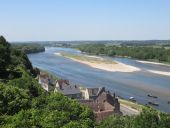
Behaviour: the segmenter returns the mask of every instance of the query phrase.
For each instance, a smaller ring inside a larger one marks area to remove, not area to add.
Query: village
[[[121,115],[135,115],[140,113],[140,111],[128,106],[124,104],[121,104],[120,106],[119,97],[114,93],[112,93],[106,90],[105,87],[95,87],[97,88],[91,87],[85,87],[87,88],[78,85],[72,84],[70,84],[69,80],[61,79],[53,80],[55,79],[50,78],[48,74],[46,73],[40,72],[40,73],[37,78],[39,83],[45,91],[49,92],[54,91],[52,92],[57,92],[61,93],[66,96],[67,96],[72,99],[76,99],[78,101],[82,104],[92,109],[95,115],[97,121],[100,121],[105,118],[115,113]]]

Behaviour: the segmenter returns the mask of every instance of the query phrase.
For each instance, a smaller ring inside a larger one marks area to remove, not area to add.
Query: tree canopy
[[[130,57],[137,59],[148,60],[153,60],[163,62],[170,62],[170,49],[166,49],[165,47],[161,47],[145,46],[130,46],[124,45],[120,46],[110,45],[112,46],[107,46],[103,44],[87,44],[83,45],[78,45],[73,47],[77,48],[83,52],[90,53],[88,54],[102,55],[113,56]]]
[[[130,116],[132,117],[127,116],[113,115],[107,118],[98,124],[97,128],[170,128],[170,115],[166,114],[167,113],[162,113],[159,111],[155,110],[151,108],[145,108],[140,115],[134,116]]]
[[[0,36],[0,71],[1,71],[7,68],[9,64],[10,58],[10,53],[9,46],[10,46],[8,42],[7,42],[3,36]]]

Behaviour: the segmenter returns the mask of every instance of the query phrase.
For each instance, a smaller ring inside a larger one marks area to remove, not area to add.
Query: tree
[[[28,93],[28,91],[11,86],[10,85],[8,86],[5,85],[0,83],[0,112],[1,114],[5,114],[12,115],[18,112],[22,109],[26,109],[30,107],[30,97]]]
[[[8,67],[10,60],[10,53],[9,46],[10,46],[8,42],[7,42],[3,36],[0,36],[0,71],[4,70]]]
[[[170,115],[161,112],[152,108],[151,108],[147,107],[149,108],[144,108],[140,115],[132,116],[131,117],[127,116],[113,115],[105,119],[105,120],[98,124],[97,128],[170,128]]]

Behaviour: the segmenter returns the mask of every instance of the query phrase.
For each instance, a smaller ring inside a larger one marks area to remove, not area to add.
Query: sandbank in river
[[[55,53],[56,55],[65,57],[77,62],[88,65],[89,66],[97,69],[113,72],[131,72],[140,71],[140,69],[136,67],[124,64],[117,61],[110,61],[110,59],[108,63],[108,60],[105,60],[102,58],[94,56],[80,55],[82,56],[77,55],[73,55],[62,53]]]

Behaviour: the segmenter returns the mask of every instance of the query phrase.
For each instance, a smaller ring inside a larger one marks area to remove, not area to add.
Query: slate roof
[[[60,86],[56,89],[60,92],[61,92],[65,95],[78,94],[80,94],[81,93],[79,88],[75,85],[70,85],[68,80],[59,80],[57,81],[59,85]]]
[[[103,87],[93,88],[95,87],[89,87],[87,88],[86,88],[88,92],[90,100],[91,99],[95,99],[99,96],[101,92],[105,90],[105,88]]]
[[[81,93],[78,87],[77,89],[75,86],[68,85],[70,86],[62,86],[62,89],[59,90],[65,95],[76,94],[77,94]]]

